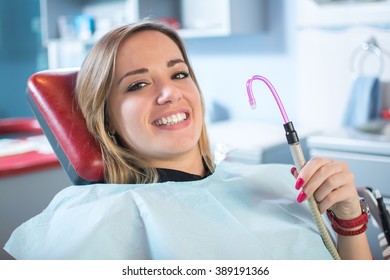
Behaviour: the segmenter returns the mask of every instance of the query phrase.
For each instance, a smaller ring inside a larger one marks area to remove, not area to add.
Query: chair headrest
[[[85,120],[77,104],[74,93],[74,89],[78,72],[78,68],[46,70],[35,73],[28,79],[27,88],[27,99],[38,121],[63,167],[74,184],[87,184],[99,182],[103,182],[104,176],[102,155],[100,147],[92,134],[88,131]]]

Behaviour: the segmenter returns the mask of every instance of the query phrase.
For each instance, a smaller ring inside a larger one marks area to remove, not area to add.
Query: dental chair
[[[74,91],[78,69],[74,68],[67,68],[69,69],[45,70],[34,74],[28,79],[27,86],[27,99],[42,129],[62,166],[68,175],[73,184],[81,185],[94,183],[103,182],[103,162],[100,147],[88,130],[83,116],[76,103]]]

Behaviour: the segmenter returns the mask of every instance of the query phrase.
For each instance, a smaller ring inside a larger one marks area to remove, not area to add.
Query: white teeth
[[[176,113],[178,114],[173,114],[170,116],[164,117],[159,120],[155,121],[154,124],[158,126],[165,125],[170,125],[178,123],[183,121],[187,119],[187,117],[186,113]]]

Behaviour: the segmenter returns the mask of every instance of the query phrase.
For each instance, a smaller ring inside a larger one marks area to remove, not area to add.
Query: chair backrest
[[[46,70],[35,73],[28,79],[27,86],[27,99],[41,127],[57,156],[62,166],[74,184],[87,184],[103,182],[104,178],[102,154],[99,145],[87,128],[85,120],[77,104],[74,93],[74,89],[78,72],[76,68]]]

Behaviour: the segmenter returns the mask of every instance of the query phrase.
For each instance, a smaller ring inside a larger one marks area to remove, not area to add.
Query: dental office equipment
[[[363,75],[367,69],[374,68],[371,66],[377,66],[378,68],[376,71],[374,67],[375,72],[369,74],[380,77],[384,74],[385,70],[385,59],[390,55],[386,50],[381,48],[374,37],[370,37],[370,38],[363,42],[358,47],[353,50],[350,58],[349,65],[351,73],[356,76]],[[377,57],[377,63],[373,65],[368,63],[367,62],[367,58],[372,54]]]
[[[284,127],[286,134],[286,138],[290,148],[290,150],[293,160],[298,172],[299,172],[306,162],[303,154],[298,135],[294,128],[293,123],[289,119],[282,103],[278,94],[273,86],[269,80],[262,76],[258,75],[254,75],[247,81],[246,86],[247,92],[249,99],[249,103],[252,109],[256,109],[256,104],[252,89],[252,85],[253,81],[258,80],[263,81],[267,85],[274,97],[281,113],[284,121]],[[308,199],[309,206],[318,229],[326,247],[329,251],[334,259],[340,259],[338,253],[323,221],[315,200],[313,196]]]
[[[380,219],[382,226],[383,231],[388,245],[390,245],[390,215],[383,200],[383,198],[379,190],[375,190],[374,193],[375,198],[378,204],[378,210]]]
[[[383,92],[381,79],[384,75],[385,71],[385,61],[388,55],[387,51],[379,47],[379,46],[374,36],[365,41],[358,47],[353,50],[351,54],[349,65],[353,78],[350,96],[344,110],[343,126],[348,127],[359,127],[376,120],[380,119],[382,110],[384,107],[385,97]]]

